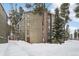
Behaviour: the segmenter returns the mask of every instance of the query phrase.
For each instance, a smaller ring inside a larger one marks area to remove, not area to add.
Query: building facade
[[[49,41],[48,40],[48,34],[50,27],[49,29],[50,25],[50,20],[49,22],[50,18],[48,14],[47,16],[47,20],[44,20],[44,19],[43,15],[38,14],[34,14],[31,12],[28,12],[24,13],[21,20],[17,23],[16,27],[17,33],[17,35],[19,34],[20,39],[24,40],[31,43],[41,43]],[[49,24],[48,25],[48,23],[49,23]],[[17,37],[18,37],[19,36],[17,36]]]
[[[49,12],[48,21],[48,42],[52,41],[53,37],[53,24],[55,15],[50,13]]]
[[[7,17],[8,19],[6,12],[5,12],[3,7],[1,3],[0,5],[0,42],[4,41],[7,42],[7,38],[8,30]]]

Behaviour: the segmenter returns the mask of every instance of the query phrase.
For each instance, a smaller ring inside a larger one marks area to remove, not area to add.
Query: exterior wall
[[[29,41],[31,43],[38,43],[43,42],[42,37],[42,24],[43,16],[38,14],[29,13],[25,13],[22,18],[22,20],[18,22],[17,27],[19,24],[19,32],[21,36],[22,37],[26,40],[24,41]],[[25,36],[24,37],[24,35],[25,35]],[[29,39],[28,40],[28,38],[29,38]]]
[[[30,43],[42,43],[42,42],[47,42],[48,39],[48,29],[50,33],[50,29],[47,28],[50,26],[50,23],[48,24],[48,22],[50,22],[50,21],[47,21],[50,20],[50,18],[48,19],[48,17],[47,18],[48,20],[44,20],[44,18],[43,15],[39,15],[39,14],[33,14],[34,13],[28,12],[23,14],[23,16],[22,16],[22,20],[18,22],[17,26],[16,27],[18,28],[19,34],[21,38],[25,39],[25,41],[30,42]],[[53,18],[52,21],[53,21]],[[43,21],[43,24],[42,24]],[[45,15],[46,15],[46,14]],[[48,16],[48,15],[47,15]]]
[[[53,14],[48,14],[51,16],[48,16],[48,42],[50,42],[51,41],[53,37],[52,38],[53,33],[52,35],[53,25],[55,15]]]
[[[44,12],[44,19],[43,24],[44,22],[43,27],[43,42],[45,42],[46,43],[48,39],[48,13],[46,12]]]
[[[41,15],[38,14],[29,13],[25,14],[25,25],[27,25],[27,27],[25,26],[25,39],[31,43],[40,43],[40,42],[43,42],[43,40],[42,40],[42,20],[43,20],[43,17]],[[27,37],[29,37],[27,38]],[[29,38],[29,39],[28,39]]]
[[[0,5],[0,37],[1,37],[5,39],[7,39],[7,33],[8,27],[7,20],[7,16],[1,4]]]

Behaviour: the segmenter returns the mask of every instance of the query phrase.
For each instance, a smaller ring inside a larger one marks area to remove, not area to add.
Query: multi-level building
[[[48,20],[48,42],[50,42],[52,40],[53,36],[53,24],[55,16],[55,15],[51,13],[49,13]]]
[[[24,39],[26,41],[31,43],[42,43],[42,42],[47,42],[48,41],[48,32],[50,32],[49,28],[50,29],[50,21],[49,20],[52,19],[53,20],[54,19],[49,17],[51,15],[47,15],[47,20],[44,20],[44,16],[42,14],[40,15],[40,14],[34,14],[32,12],[27,12],[23,14],[22,19],[17,23],[16,28],[17,29],[17,33],[19,34],[20,39]],[[52,15],[52,14],[51,14]],[[17,37],[18,37],[18,36]]]
[[[6,12],[5,12],[3,7],[0,3],[0,42],[4,42],[3,41],[7,42],[7,38],[8,30],[7,17],[8,19]]]

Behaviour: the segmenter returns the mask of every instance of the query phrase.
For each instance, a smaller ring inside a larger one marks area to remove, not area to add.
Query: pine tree
[[[78,19],[79,17],[79,3],[76,3],[76,8],[74,10],[76,14],[75,15]],[[79,29],[77,33],[75,29],[74,36],[74,38],[77,38],[77,35],[79,40]]]
[[[68,3],[63,3],[60,7],[60,17],[63,18],[63,19],[65,23],[66,26],[66,22],[67,24],[70,19],[69,16],[70,13],[69,8],[70,4]]]
[[[69,25],[67,25],[65,31],[65,40],[68,40],[70,35],[69,30]]]
[[[64,37],[63,35],[64,39],[63,37],[64,41],[66,39],[67,41],[66,36],[70,35],[68,33],[68,32],[65,27],[66,27],[67,24],[70,19],[69,15],[70,13],[69,8],[70,4],[68,3],[63,3],[60,7],[60,18],[64,20],[63,26],[64,30]]]
[[[60,43],[60,45],[63,41],[64,30],[63,27],[63,18],[62,20],[59,16],[59,12],[58,8],[56,8],[55,13],[55,18],[53,28],[53,41],[57,43]]]
[[[79,3],[76,3],[77,6],[74,11],[75,11],[76,15],[75,15],[78,19],[79,17]]]
[[[79,30],[78,28],[77,32],[78,40],[79,38]]]
[[[74,34],[74,39],[77,39],[77,31],[75,29]]]

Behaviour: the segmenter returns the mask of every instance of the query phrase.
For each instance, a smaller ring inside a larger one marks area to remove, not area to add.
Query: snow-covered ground
[[[9,42],[4,44],[0,44],[0,55],[7,56],[79,56],[79,40],[69,40],[65,42],[66,43],[59,45],[61,44],[52,44],[44,43],[34,44],[30,44],[26,42],[22,41],[14,41],[10,40]]]

